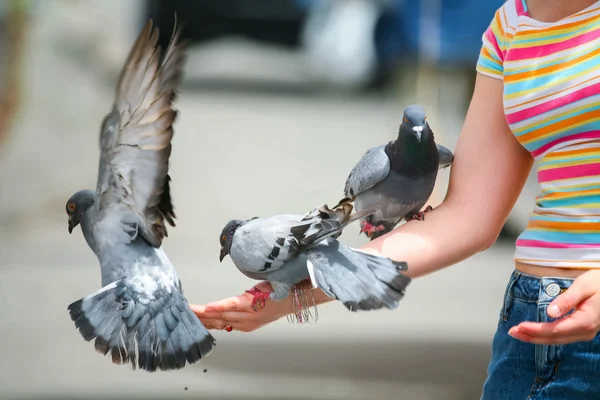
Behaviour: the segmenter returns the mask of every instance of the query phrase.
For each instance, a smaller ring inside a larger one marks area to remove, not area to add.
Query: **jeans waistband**
[[[525,274],[519,271],[515,270],[511,275],[508,289],[508,293],[512,298],[527,302],[542,303],[549,303],[571,286],[574,280],[573,278],[553,277],[542,277]]]

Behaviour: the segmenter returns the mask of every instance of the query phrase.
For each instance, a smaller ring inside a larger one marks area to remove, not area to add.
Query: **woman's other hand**
[[[509,330],[510,335],[522,341],[537,344],[565,344],[580,341],[589,341],[595,338],[600,330],[600,270],[591,270],[579,276],[567,291],[557,297],[548,307],[547,312],[550,317],[555,318],[561,317],[573,310],[571,314],[556,321],[539,323],[531,322],[523,322]]]

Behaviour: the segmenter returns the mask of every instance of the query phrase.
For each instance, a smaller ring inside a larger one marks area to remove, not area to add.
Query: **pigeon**
[[[357,212],[372,207],[378,207],[378,211],[360,220],[361,232],[373,240],[391,231],[402,220],[423,220],[425,213],[434,209],[430,206],[420,211],[432,194],[439,169],[446,168],[452,164],[454,157],[453,153],[445,147],[435,143],[434,135],[427,121],[424,109],[418,105],[412,105],[405,108],[397,139],[388,143],[367,150],[352,170],[345,183],[344,197],[333,209],[353,201]]]
[[[402,273],[408,269],[407,263],[393,260],[346,246],[337,240],[346,226],[356,220],[374,212],[375,208],[352,214],[352,204],[347,204],[333,211],[326,205],[315,208],[305,215],[284,214],[263,218],[254,217],[248,220],[230,220],[222,230],[220,238],[220,262],[229,254],[235,266],[250,279],[269,281],[273,289],[271,293],[262,292],[255,288],[246,291],[253,295],[252,308],[256,310],[264,305],[267,298],[278,301],[287,297],[293,289],[298,289],[300,283],[309,279],[313,288],[320,288],[329,296],[341,301],[349,311],[365,310],[392,309],[397,307],[411,279]]]
[[[180,31],[176,24],[164,55],[157,43],[159,32],[150,19],[143,28],[131,50],[120,76],[112,109],[103,122],[100,135],[100,158],[96,190],[79,190],[66,203],[69,234],[78,224],[88,245],[97,257],[101,268],[101,289],[69,305],[68,310],[75,326],[86,341],[95,340],[95,350],[104,355],[111,353],[112,362],[151,372],[180,369],[207,356],[217,343],[192,311],[184,295],[181,282],[174,267],[160,246],[167,235],[166,223],[174,227],[175,214],[170,192],[170,178],[168,171],[173,125],[177,113],[172,106],[183,74],[182,67],[185,56],[184,46],[179,43]]]

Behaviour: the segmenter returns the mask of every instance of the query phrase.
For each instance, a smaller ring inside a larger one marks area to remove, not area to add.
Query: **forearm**
[[[424,221],[411,221],[404,224],[387,234],[362,246],[361,250],[372,252],[397,261],[404,261],[408,263],[406,274],[412,278],[420,277],[457,263],[487,248],[493,243],[499,232],[500,227],[483,223],[477,218],[473,218],[466,207],[455,206],[450,202],[446,202],[427,214]],[[316,304],[322,304],[334,300],[318,289],[313,292]]]
[[[459,205],[450,201],[446,201],[432,211],[427,213],[424,221],[409,221],[387,234],[362,246],[362,250],[371,251],[396,261],[405,261],[408,265],[408,269],[405,274],[413,278],[421,277],[464,260],[477,253],[486,249],[495,242],[504,221],[491,222],[470,213],[467,205]]]
[[[370,251],[397,261],[405,261],[408,265],[407,275],[416,278],[455,264],[491,246],[500,232],[526,181],[533,164],[533,159],[527,150],[516,140],[507,124],[503,106],[503,84],[501,80],[478,74],[474,93],[455,152],[455,157],[451,167],[448,193],[443,203],[425,215],[425,221],[411,221],[363,246],[361,250]],[[318,293],[316,300],[327,301],[325,294]]]

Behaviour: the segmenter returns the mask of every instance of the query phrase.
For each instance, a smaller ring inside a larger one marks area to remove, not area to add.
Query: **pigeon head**
[[[68,228],[69,234],[80,223],[83,216],[86,211],[94,204],[94,200],[95,196],[94,192],[90,190],[82,190],[77,192],[67,201],[66,206],[66,212],[68,216]]]
[[[399,131],[399,137],[403,137],[404,141],[409,141],[417,143],[426,143],[428,138],[433,136],[429,126],[426,120],[425,110],[420,105],[411,105],[405,108],[401,125]]]
[[[221,247],[219,261],[221,262],[229,254],[232,245],[233,237],[238,228],[246,222],[242,220],[230,220],[225,226],[221,232],[219,240]]]

